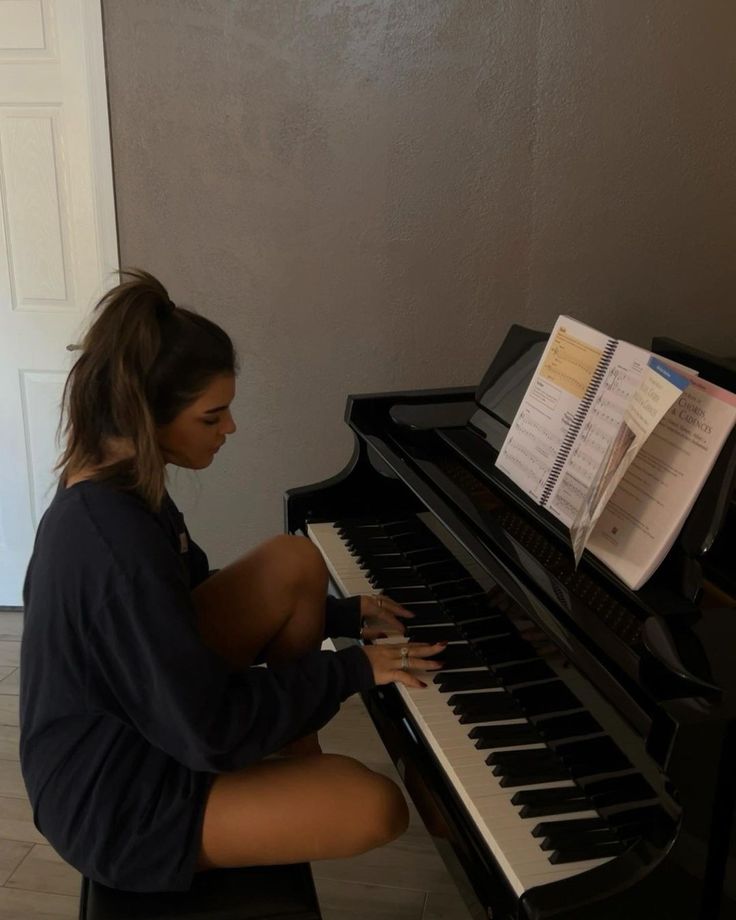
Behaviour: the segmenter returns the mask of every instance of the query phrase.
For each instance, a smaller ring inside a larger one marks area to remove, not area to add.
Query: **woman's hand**
[[[401,619],[411,619],[415,615],[383,594],[371,596],[366,595],[361,596],[360,612],[364,625],[361,631],[361,638],[369,640],[384,637],[390,633],[397,633],[401,635],[405,634],[405,627]]]
[[[447,642],[442,642],[433,644],[408,642],[404,644],[397,643],[363,646],[362,649],[369,659],[377,686],[395,682],[411,687],[418,688],[427,686],[411,671],[420,670],[437,670],[442,668],[442,663],[432,659],[432,656],[439,654],[445,649]]]

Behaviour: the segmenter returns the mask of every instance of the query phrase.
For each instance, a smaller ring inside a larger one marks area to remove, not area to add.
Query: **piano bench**
[[[128,892],[109,888],[83,877],[80,901],[79,920],[186,920],[322,920],[309,863],[300,864],[213,870],[197,873],[189,891],[146,893]]]

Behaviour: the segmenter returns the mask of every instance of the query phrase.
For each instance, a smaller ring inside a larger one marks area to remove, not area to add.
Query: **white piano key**
[[[357,562],[348,552],[343,541],[332,523],[316,523],[307,525],[307,534],[310,539],[320,551],[330,574],[341,593],[346,596],[352,596],[362,594],[373,595],[381,593],[370,582],[365,574],[360,568]]]

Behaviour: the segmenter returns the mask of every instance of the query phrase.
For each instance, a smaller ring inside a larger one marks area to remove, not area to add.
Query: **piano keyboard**
[[[423,690],[395,685],[414,721],[518,897],[530,888],[579,874],[604,863],[625,850],[646,824],[655,794],[553,670],[517,632],[513,621],[494,605],[474,576],[473,563],[454,546],[451,554],[431,526],[432,518],[419,518],[308,524],[308,535],[321,552],[337,589],[344,595],[385,593],[417,615],[406,622],[408,635],[413,641],[449,641],[442,668]],[[407,641],[397,636],[380,641]]]

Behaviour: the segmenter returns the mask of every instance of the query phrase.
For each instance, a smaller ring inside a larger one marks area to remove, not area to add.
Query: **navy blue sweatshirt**
[[[254,763],[329,721],[349,695],[374,685],[369,661],[358,646],[338,652],[315,652],[285,667],[235,670],[203,644],[196,629],[191,589],[208,575],[207,557],[188,537],[181,516],[168,496],[160,514],[153,514],[138,496],[87,480],[57,493],[39,527],[24,590],[25,616],[21,655],[21,767],[38,828],[66,860],[90,878],[111,886],[137,891],[187,889],[199,851],[204,802],[214,774]],[[359,617],[356,600],[340,609],[340,602],[328,604],[328,622],[333,628],[343,613],[349,634],[357,633]]]

